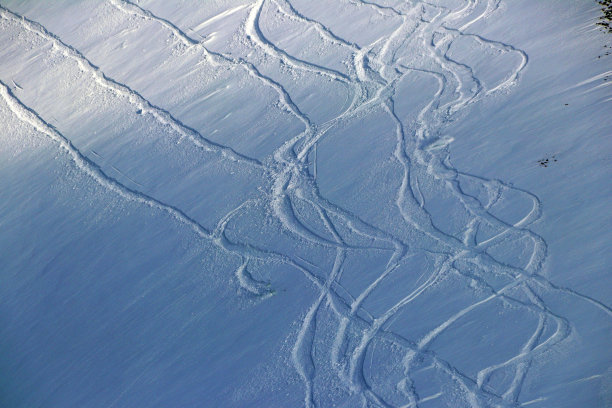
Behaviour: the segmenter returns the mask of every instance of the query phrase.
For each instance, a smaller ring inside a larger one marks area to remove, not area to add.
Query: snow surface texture
[[[23,1],[2,0],[0,11],[0,346],[0,405],[4,407],[612,407],[612,245],[610,108],[611,60],[603,54],[609,38],[596,27],[599,9],[594,1],[398,0]]]

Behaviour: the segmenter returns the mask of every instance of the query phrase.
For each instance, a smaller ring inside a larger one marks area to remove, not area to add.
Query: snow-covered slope
[[[0,1],[0,294],[0,406],[13,407],[612,407],[612,223],[611,60],[609,35],[595,25],[600,12],[596,1],[526,0],[262,0]]]

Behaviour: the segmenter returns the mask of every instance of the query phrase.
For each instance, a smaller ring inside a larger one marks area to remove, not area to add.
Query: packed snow
[[[503,407],[560,408],[612,406],[612,67],[610,34],[600,25],[601,6],[594,1],[526,0],[82,0],[34,1],[0,0],[0,407]]]

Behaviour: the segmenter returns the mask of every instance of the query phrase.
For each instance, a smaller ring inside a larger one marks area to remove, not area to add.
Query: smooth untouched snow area
[[[20,1],[0,0],[0,407],[523,407],[612,407],[612,91],[611,37],[595,24],[601,12],[595,1],[529,0],[180,0],[96,0]]]

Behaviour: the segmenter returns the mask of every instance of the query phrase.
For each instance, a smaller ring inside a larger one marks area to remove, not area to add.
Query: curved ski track
[[[278,80],[261,73],[254,61],[209,50],[202,42],[191,37],[176,24],[130,1],[108,0],[121,11],[158,23],[187,47],[199,47],[211,63],[236,67],[276,92],[281,105],[304,125],[302,133],[287,137],[288,141],[263,163],[243,155],[229,147],[211,141],[161,107],[155,106],[129,85],[110,78],[80,52],[37,23],[0,6],[0,16],[53,43],[54,51],[74,60],[102,86],[127,97],[132,104],[183,135],[197,146],[244,165],[263,168],[273,185],[263,203],[251,199],[224,216],[212,232],[181,210],[138,190],[130,189],[105,173],[95,161],[84,156],[68,139],[12,93],[4,77],[1,83],[0,94],[19,118],[57,142],[70,156],[76,165],[105,187],[120,196],[166,212],[201,236],[243,260],[235,275],[243,289],[263,299],[273,293],[266,284],[255,279],[248,271],[249,261],[255,259],[284,263],[300,270],[318,289],[319,295],[303,316],[290,359],[304,384],[304,406],[320,406],[321,395],[330,391],[316,388],[315,380],[318,372],[332,373],[344,387],[343,392],[359,396],[364,406],[393,407],[418,407],[420,403],[441,397],[443,392],[423,396],[413,381],[414,372],[425,364],[455,384],[456,400],[469,407],[517,406],[524,380],[534,360],[572,335],[572,322],[557,313],[543,301],[543,292],[562,293],[587,302],[612,317],[612,309],[599,301],[550,282],[541,271],[547,255],[547,242],[528,227],[541,217],[542,205],[537,196],[500,181],[461,172],[450,164],[447,139],[442,133],[460,112],[494,92],[514,86],[528,62],[527,54],[511,45],[464,32],[470,26],[497,10],[499,0],[466,0],[462,7],[451,9],[421,1],[392,8],[364,0],[349,0],[354,6],[371,8],[374,12],[399,17],[402,22],[390,36],[363,47],[341,37],[331,28],[302,13],[290,0],[256,0],[251,6],[242,31],[248,44],[296,71],[307,71],[347,85],[353,91],[352,103],[343,113],[324,123],[313,123]],[[308,171],[308,158],[330,131],[375,108],[384,110],[394,124],[396,144],[393,157],[402,170],[402,181],[393,202],[407,227],[437,242],[442,250],[428,250],[394,232],[372,224],[321,196],[315,176]],[[539,322],[516,355],[481,369],[474,378],[437,354],[433,342],[476,309],[487,307],[494,299],[536,316]],[[323,277],[314,273],[311,264],[292,254],[283,254],[228,240],[225,231],[229,222],[249,206],[266,205],[295,240],[330,248],[335,254],[332,269]],[[475,283],[479,290],[489,295],[455,312],[421,338],[408,339],[390,329],[396,315],[450,274]],[[312,26],[321,37],[351,51],[353,67],[348,75],[327,67],[297,58],[267,39],[262,28],[264,7],[277,7],[288,19]],[[521,64],[509,68],[504,80],[489,90],[471,67],[447,56],[451,42],[459,36],[469,36],[481,44],[520,56]],[[417,251],[429,252],[439,260],[420,284],[405,289],[404,296],[377,317],[364,308],[365,300],[386,294],[376,291],[391,274],[404,273],[400,264]],[[405,377],[395,385],[405,400],[400,405],[372,385],[365,368],[366,355],[376,340],[383,340],[403,349],[404,359],[397,363]],[[413,123],[404,123],[396,111],[396,84],[415,73],[432,77],[440,86]],[[339,284],[349,251],[369,251],[388,254],[388,261],[361,293],[353,297]],[[441,231],[433,214],[428,211],[424,191],[433,184],[448,191],[471,217],[460,237]],[[532,203],[532,207],[517,223],[510,223],[495,215],[492,208],[507,192],[513,192]],[[516,239],[532,242],[528,263],[518,266],[497,259],[486,250]],[[314,357],[314,343],[327,330],[333,339],[326,362]],[[488,386],[488,379],[498,370],[509,370],[514,376],[508,387],[500,391]],[[411,47],[429,57],[427,63],[414,65],[399,53],[407,45],[406,38],[412,38]],[[478,185],[488,192],[488,202],[464,192],[464,180]],[[296,215],[295,205],[299,202],[309,205],[318,216],[310,222]],[[498,289],[485,277],[495,274],[506,276],[511,282]],[[478,243],[477,232],[484,225],[498,232]],[[459,266],[462,261],[486,272],[480,276]],[[369,239],[372,245],[354,245],[348,235]],[[434,18],[424,19],[425,7],[436,9]],[[325,236],[316,230],[315,224],[325,225]],[[455,21],[461,21],[460,28],[451,28]]]

